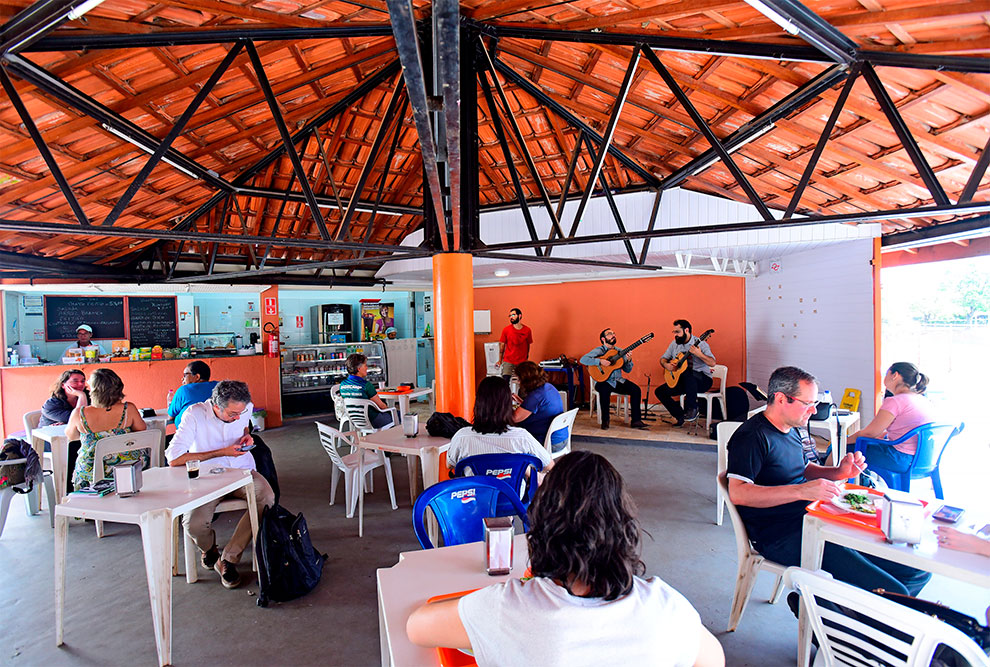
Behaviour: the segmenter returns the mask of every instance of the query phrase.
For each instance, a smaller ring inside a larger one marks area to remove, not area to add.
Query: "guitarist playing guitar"
[[[698,414],[697,394],[708,391],[713,384],[712,367],[717,363],[706,340],[715,330],[708,330],[699,338],[693,335],[690,321],[679,319],[673,322],[673,332],[674,338],[661,358],[660,363],[665,371],[666,383],[659,386],[654,393],[672,416],[674,426],[678,427],[683,426],[684,422],[697,420]],[[675,397],[684,395],[684,405],[683,409]]]
[[[606,431],[609,427],[610,415],[609,409],[611,393],[629,395],[632,411],[630,427],[640,429],[649,428],[641,419],[641,391],[638,385],[622,377],[623,372],[631,372],[633,365],[630,351],[653,337],[652,332],[624,350],[616,350],[616,337],[611,328],[606,328],[600,334],[600,340],[602,344],[581,357],[580,363],[589,367],[589,373],[595,380],[595,390],[599,394],[601,423],[601,428]]]

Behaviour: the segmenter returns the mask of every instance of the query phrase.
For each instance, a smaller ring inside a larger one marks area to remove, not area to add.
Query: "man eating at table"
[[[807,505],[816,500],[828,502],[843,492],[842,482],[859,474],[867,466],[861,452],[849,453],[833,468],[805,461],[801,438],[796,429],[805,426],[816,410],[818,390],[816,377],[796,367],[783,367],[775,370],[769,381],[767,409],[755,415],[736,430],[728,444],[727,480],[730,499],[737,507],[754,547],[766,558],[786,566],[800,566],[803,519]],[[907,595],[916,595],[930,578],[929,573],[826,542],[821,567],[837,579],[869,591],[879,588]]]
[[[249,429],[252,406],[248,385],[240,381],[224,380],[215,386],[210,400],[189,406],[169,447],[165,453],[170,466],[185,466],[188,460],[209,461],[209,465],[203,467],[205,473],[214,468],[237,468],[251,470],[258,513],[274,503],[274,493],[266,479],[257,472],[255,460],[249,450],[254,445]],[[222,585],[229,589],[237,587],[241,581],[236,568],[242,553],[251,540],[252,534],[248,512],[243,514],[222,553],[218,549],[212,523],[217,505],[226,498],[245,498],[246,486],[223,497],[218,498],[195,509],[183,516],[183,523],[197,547],[202,551],[202,564],[208,569],[214,569],[220,576]]]

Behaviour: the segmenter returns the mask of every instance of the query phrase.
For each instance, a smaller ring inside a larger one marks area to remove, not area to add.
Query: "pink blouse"
[[[934,409],[929,400],[922,395],[912,392],[905,392],[884,399],[880,409],[892,413],[894,417],[892,422],[886,430],[885,437],[890,440],[895,440],[916,427],[935,421]],[[907,454],[914,454],[917,446],[917,437],[912,437],[904,442],[894,446],[897,450]]]

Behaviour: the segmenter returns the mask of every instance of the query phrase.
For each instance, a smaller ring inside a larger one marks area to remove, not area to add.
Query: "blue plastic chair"
[[[917,450],[908,471],[891,471],[872,465],[867,459],[867,465],[881,476],[889,487],[905,492],[909,491],[911,480],[930,477],[936,498],[943,501],[943,492],[939,472],[940,461],[948,444],[955,436],[963,431],[965,424],[961,422],[958,427],[950,424],[939,424],[931,423],[916,427],[896,440],[889,440],[861,437],[856,439],[854,451],[864,452],[868,445],[893,446],[917,435]]]
[[[469,471],[472,476],[485,476],[494,477],[506,483],[515,491],[523,506],[527,510],[534,497],[538,484],[538,472],[544,468],[543,462],[534,455],[519,453],[500,453],[475,455],[464,458],[457,463],[454,470],[454,477],[464,477]],[[497,516],[506,516],[514,513],[513,507],[505,501],[499,503]]]
[[[448,480],[432,485],[419,495],[413,506],[413,525],[416,536],[423,549],[434,548],[424,524],[425,510],[430,507],[437,520],[444,546],[450,546],[484,540],[484,518],[497,516],[496,509],[500,499],[506,499],[514,508],[514,513],[522,519],[524,530],[528,531],[529,527],[525,509],[512,489],[504,482],[492,477],[473,476]]]

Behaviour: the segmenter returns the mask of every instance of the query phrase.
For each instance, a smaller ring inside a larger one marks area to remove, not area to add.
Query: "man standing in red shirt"
[[[521,323],[522,314],[520,309],[514,308],[510,310],[509,317],[510,324],[504,328],[501,334],[499,343],[500,355],[498,364],[502,377],[508,381],[514,373],[515,366],[528,360],[529,348],[533,341],[531,328]]]

